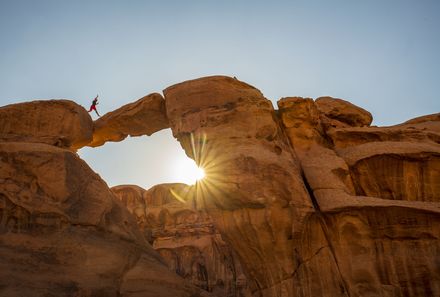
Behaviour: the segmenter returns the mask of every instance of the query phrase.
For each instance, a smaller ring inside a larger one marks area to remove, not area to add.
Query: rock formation
[[[336,98],[328,97],[320,97],[315,100],[314,104],[315,104],[320,113],[320,119],[322,123],[325,127],[356,127],[369,126],[372,121],[372,115],[367,111],[344,100]]]
[[[169,268],[195,285],[219,297],[232,297],[251,296],[247,288],[247,282],[240,264],[229,245],[225,243],[213,224],[212,220],[206,212],[192,209],[194,194],[194,188],[181,184],[164,184],[153,187],[148,192],[137,186],[127,185],[113,187],[112,190],[134,215],[145,236],[166,262]]]
[[[296,272],[297,296],[435,296],[439,294],[440,271],[434,262],[438,261],[440,210],[438,202],[440,177],[439,173],[440,147],[438,143],[440,121],[434,124],[435,129],[419,129],[406,125],[382,128],[372,127],[346,122],[349,126],[329,126],[322,122],[322,116],[317,121],[315,113],[309,113],[308,120],[304,109],[292,107],[308,104],[318,104],[296,97],[279,100],[280,116],[301,164],[312,201],[315,205],[316,214],[307,224],[308,232],[302,235],[304,261]],[[322,132],[316,137],[307,139],[300,127],[290,125],[292,121],[306,118],[309,125],[305,128],[312,133],[316,131]],[[365,113],[361,110],[359,117]]]
[[[0,295],[9,296],[120,296],[196,296],[211,291],[214,295],[266,297],[365,296],[440,296],[440,114],[427,115],[390,127],[371,127],[372,116],[369,112],[342,99],[287,97],[278,101],[278,110],[254,87],[230,77],[214,76],[184,82],[164,89],[165,104],[161,95],[152,94],[103,117],[94,123],[95,130],[91,141],[91,119],[83,109],[67,101],[33,102],[0,107]],[[169,126],[189,157],[205,169],[206,177],[192,188],[181,185],[160,185],[147,191],[135,186],[115,187],[113,191],[71,151],[87,144],[97,146],[107,141],[119,141],[130,135],[148,135]],[[205,290],[200,291],[176,275],[173,271]],[[152,243],[158,254],[147,243]]]
[[[180,141],[187,154],[205,169],[206,177],[197,192],[197,207],[207,210],[226,242],[233,247],[246,271],[253,292],[264,296],[293,295],[293,275],[298,262],[294,252],[296,242],[308,217],[315,212],[302,178],[299,164],[276,116],[271,103],[255,88],[232,78],[216,76],[194,80],[175,85],[164,90],[168,116],[174,136]]]
[[[92,139],[93,127],[93,123],[91,118],[85,109],[72,101],[68,100],[42,100],[23,103],[13,104],[0,107],[0,141],[21,141],[33,143],[44,143],[63,148],[68,148],[74,150],[78,149],[89,143]]]
[[[280,100],[277,114],[259,91],[248,85],[226,77],[208,77],[179,84],[164,90],[168,116],[174,136],[179,139],[187,154],[204,167],[207,175],[197,194],[198,207],[207,210],[226,241],[237,253],[250,281],[254,296],[436,296],[440,294],[439,248],[440,206],[438,202],[440,178],[439,173],[439,123],[434,116],[428,117],[429,125],[422,119],[393,127],[383,128],[369,127],[372,118],[368,112],[345,101],[327,97],[316,100],[293,97]]]
[[[44,106],[62,106],[67,109],[59,114],[66,116],[66,120],[80,125],[81,121],[68,116],[71,111],[71,103],[48,101],[50,102],[23,104],[25,112],[31,105],[37,114],[30,119],[38,122],[44,131],[38,131],[33,136],[31,120],[18,127],[16,131],[23,131],[23,139],[18,136],[14,138],[33,142],[0,142],[0,296],[189,296],[199,296],[199,290],[168,270],[161,258],[144,239],[133,217],[115,197],[102,179],[95,173],[72,151],[41,143],[35,143],[57,138],[55,131],[61,131],[63,139],[74,140],[75,132],[82,127],[68,127],[61,124],[56,128],[52,128],[46,123],[51,120],[36,116]],[[45,131],[52,132],[47,134],[50,138],[41,137]],[[10,122],[4,131],[12,131]],[[5,124],[8,118],[1,118]],[[48,114],[54,111],[49,109]]]
[[[166,117],[164,97],[157,93],[153,93],[142,98],[133,103],[127,104],[116,110],[108,113],[96,120],[94,124],[93,141],[87,145],[94,147],[100,146],[109,141],[113,141],[117,142],[125,139],[128,135],[133,136],[150,135],[156,132],[169,127],[168,121]]]

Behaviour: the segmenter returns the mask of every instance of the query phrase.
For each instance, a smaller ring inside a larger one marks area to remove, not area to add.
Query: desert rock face
[[[64,148],[68,148],[74,150],[81,148],[92,140],[93,127],[93,123],[91,118],[85,109],[72,101],[68,100],[47,100],[45,101],[36,101],[7,105],[0,108],[0,141],[22,141],[34,143],[44,143]]]
[[[144,237],[150,244],[152,243],[151,236],[151,230],[147,224],[147,207],[145,199],[144,200],[145,189],[135,185],[124,185],[110,188],[115,195],[122,203],[135,218],[138,226],[142,233]]]
[[[151,243],[153,247],[162,257],[170,269],[200,288],[212,293],[213,296],[223,297],[230,297],[251,296],[247,288],[247,281],[240,264],[237,260],[230,246],[225,243],[213,224],[212,220],[206,212],[192,209],[194,195],[193,188],[182,184],[162,184],[154,187],[147,191],[132,185],[112,187],[112,190],[138,219],[138,223],[146,237]]]
[[[280,114],[292,144],[299,157],[311,198],[314,202],[316,213],[306,224],[306,231],[301,234],[302,245],[299,250],[303,262],[296,272],[295,296],[435,296],[440,294],[440,272],[437,263],[439,259],[440,206],[438,198],[440,188],[438,130],[440,123],[431,121],[429,125],[423,125],[422,121],[383,128],[371,127],[348,127],[341,125],[328,125],[318,121],[306,128],[313,131],[322,131],[322,139],[302,137],[299,127],[291,127],[290,123],[296,118],[317,118],[314,112],[307,117],[302,110],[289,108],[289,100],[280,103]],[[294,98],[295,105],[302,101],[311,104],[309,99]]]
[[[250,280],[250,286],[255,295],[272,296],[291,296],[293,292],[293,274],[298,263],[294,253],[296,233],[300,234],[305,221],[314,212],[312,204],[302,180],[298,162],[280,125],[270,101],[264,98],[260,91],[249,85],[232,78],[217,76],[189,81],[169,87],[164,92],[168,116],[174,136],[180,141],[187,154],[205,169],[206,177],[196,190],[196,207],[206,210],[227,243],[233,247]]]
[[[71,151],[44,144],[7,142],[0,144],[0,253],[0,296],[7,296],[198,296],[197,290],[169,271],[160,257],[143,238],[134,219],[115,197],[105,183],[81,160]]]
[[[373,296],[400,297],[440,296],[440,114],[427,115],[390,127],[371,127],[372,116],[369,112],[344,100],[328,97],[317,98],[286,97],[279,100],[277,112],[259,90],[234,78],[214,76],[184,82],[164,89],[165,104],[161,94],[152,94],[104,116],[96,122],[92,143],[92,121],[85,110],[69,101],[31,102],[0,107],[0,277],[0,296],[200,296],[260,297]],[[169,126],[189,157],[205,170],[206,177],[195,185],[169,184],[156,186],[147,191],[137,186],[119,186],[111,189],[72,151],[89,143],[96,147],[107,141],[119,141],[130,135],[148,135]]]
[[[132,103],[125,105],[114,111],[108,113],[98,119],[94,123],[93,141],[87,145],[94,147],[100,146],[109,141],[119,142],[128,136],[133,136],[150,135],[156,132],[169,127],[168,121],[166,117],[164,97],[157,93],[153,93],[142,98]]]
[[[327,97],[315,100],[289,96],[279,101],[279,110],[276,114],[258,90],[234,79],[222,77],[208,77],[179,84],[164,90],[168,116],[174,136],[178,138],[188,155],[205,168],[207,176],[199,187],[196,198],[197,208],[206,209],[226,241],[236,252],[247,274],[254,296],[437,296],[440,292],[438,263],[439,237],[439,141],[439,124],[435,115],[387,128],[369,127],[372,120],[370,113],[346,101]]]

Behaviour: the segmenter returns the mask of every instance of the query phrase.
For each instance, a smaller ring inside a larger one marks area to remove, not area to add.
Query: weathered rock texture
[[[440,296],[440,225],[439,124],[435,115],[395,126],[383,128],[369,127],[372,120],[370,113],[344,100],[327,97],[316,100],[293,97],[280,99],[278,113],[274,112],[270,103],[254,87],[227,77],[209,77],[178,84],[164,90],[168,116],[174,136],[179,139],[187,154],[205,169],[207,176],[197,191],[196,206],[208,212],[225,240],[236,252],[249,280],[254,296]]]
[[[351,127],[340,125],[327,125],[316,113],[313,105],[320,105],[309,100],[296,97],[279,100],[280,115],[287,133],[300,160],[311,198],[315,205],[316,213],[306,224],[306,231],[301,236],[302,245],[297,249],[302,260],[296,271],[295,296],[436,296],[440,294],[440,253],[440,206],[439,202],[440,168],[439,122],[432,122],[428,125],[423,125],[423,120],[386,128],[368,127],[353,123]],[[306,134],[300,127],[291,124],[302,119],[309,125],[305,126]],[[316,137],[304,137],[307,133]],[[302,107],[311,105],[307,110]],[[350,111],[350,116],[356,118]],[[359,118],[364,112],[360,111]]]
[[[115,197],[105,183],[86,164],[70,151],[43,144],[9,142],[0,144],[0,296],[189,296],[198,296],[198,291],[179,277],[169,271],[158,254],[149,245],[141,235],[134,219]]]
[[[336,98],[328,97],[320,97],[315,100],[315,104],[320,113],[320,118],[323,124],[328,127],[330,126],[335,127],[342,127],[346,126],[355,127],[369,126],[372,121],[372,115],[367,111],[344,100]]]
[[[91,118],[85,109],[72,101],[66,100],[47,100],[45,101],[36,101],[7,105],[0,108],[0,141],[13,141],[37,143],[44,143],[64,148],[69,148],[73,150],[81,148],[92,140],[93,127],[93,123]]]
[[[212,220],[206,212],[193,210],[192,206],[194,197],[193,188],[182,184],[162,184],[154,187],[147,191],[137,186],[127,185],[113,187],[112,190],[134,215],[145,236],[159,253],[165,261],[170,269],[199,287],[210,292],[215,296],[224,297],[230,297],[251,296],[247,288],[247,281],[240,264],[229,245],[224,242],[221,236],[214,226]]]
[[[270,101],[263,97],[260,91],[249,85],[228,77],[215,76],[181,83],[164,90],[168,116],[174,136],[180,141],[187,154],[205,169],[206,177],[197,190],[196,204],[198,208],[206,209],[226,242],[232,246],[245,269],[250,280],[250,286],[255,295],[274,296],[281,295],[290,296],[294,294],[293,276],[298,263],[294,250],[307,218],[314,213],[312,202],[303,183],[298,163],[277,118]]]
[[[0,109],[0,141],[0,164],[0,296],[195,296],[203,294],[171,272],[169,268],[201,287],[219,296],[288,297],[336,296],[355,297],[375,296],[398,297],[440,296],[440,114],[426,115],[392,127],[371,127],[371,113],[342,99],[287,97],[278,101],[279,111],[254,87],[229,77],[213,76],[180,83],[164,90],[165,109],[161,95],[153,94],[105,116],[95,123],[94,145],[100,145],[106,141],[118,141],[129,135],[148,135],[169,126],[189,157],[205,169],[206,178],[192,187],[177,185],[158,186],[146,191],[138,187],[117,187],[112,190],[124,203],[120,204],[101,179],[71,152],[53,146],[74,149],[82,146],[90,137],[90,118],[84,110],[69,102],[34,102],[7,106]],[[146,242],[152,242],[162,258]]]
[[[166,117],[164,97],[157,93],[153,93],[142,98],[133,103],[125,105],[114,111],[108,113],[97,119],[94,123],[93,141],[88,145],[92,147],[100,146],[109,141],[119,142],[128,136],[135,136],[150,135],[156,132],[169,127],[168,121]]]

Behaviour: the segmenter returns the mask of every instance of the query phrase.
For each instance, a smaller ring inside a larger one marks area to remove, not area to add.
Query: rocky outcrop
[[[250,85],[228,77],[215,76],[185,82],[170,87],[164,90],[168,118],[174,135],[181,143],[187,154],[195,160],[198,165],[204,168],[206,176],[197,188],[196,206],[207,211],[226,242],[234,249],[250,280],[250,286],[255,296],[293,296],[293,276],[298,263],[294,253],[296,234],[300,234],[307,218],[315,212],[302,180],[299,164],[280,125],[270,101],[263,97],[260,91]]]
[[[212,220],[206,212],[193,210],[194,188],[181,184],[162,184],[154,187],[147,191],[132,185],[114,186],[112,190],[116,195],[136,217],[139,225],[145,236],[151,243],[153,247],[162,256],[169,268],[195,285],[219,297],[232,297],[251,296],[247,288],[247,282],[241,267],[231,247],[224,242],[221,236],[214,226]]]
[[[206,170],[207,177],[199,185],[196,201],[199,208],[207,210],[225,240],[236,252],[247,273],[254,296],[438,296],[440,274],[434,263],[438,260],[439,236],[438,169],[438,122],[433,121],[436,117],[387,128],[369,127],[372,120],[371,113],[340,99],[322,98],[315,100],[296,97],[285,98],[279,102],[279,110],[276,114],[258,90],[234,79],[223,77],[209,77],[179,84],[164,90],[167,110],[174,136],[179,139],[187,154]],[[418,256],[411,255],[411,246],[415,252]],[[348,134],[357,136],[344,138]]]
[[[105,116],[96,122],[93,146],[109,141],[120,141],[128,135],[148,135],[169,126],[189,157],[205,169],[206,177],[191,187],[177,184],[156,186],[148,191],[136,186],[115,187],[110,191],[102,180],[71,151],[90,141],[91,121],[85,110],[68,101],[34,102],[0,107],[0,240],[0,296],[195,296],[199,295],[259,297],[362,296],[440,296],[440,114],[424,116],[391,127],[371,127],[371,113],[342,99],[287,97],[279,100],[277,112],[259,90],[234,78],[213,76],[180,83],[164,90],[165,100],[158,94],[152,94]],[[203,289],[196,289],[177,274]]]
[[[320,97],[315,100],[315,104],[317,108],[320,112],[320,116],[323,123],[325,127],[343,127],[347,126],[356,127],[369,126],[373,120],[371,113],[347,101],[341,99],[329,97]]]
[[[81,160],[72,152],[44,144],[7,142],[0,144],[0,259],[0,296],[184,296],[198,296],[198,290],[168,270],[160,257],[143,238],[134,219],[115,197],[105,183]]]
[[[297,151],[299,153],[308,149],[316,143],[324,146],[328,146],[328,142],[325,137],[325,133],[321,120],[322,116],[313,99],[309,98],[295,97],[288,97],[278,100],[279,116],[283,124],[285,131],[291,142],[291,144]]]
[[[93,130],[93,123],[91,118],[85,109],[72,101],[66,100],[44,100],[13,104],[0,107],[0,141],[43,143],[73,150],[77,150],[91,141]]]
[[[150,135],[156,132],[169,127],[168,121],[166,117],[164,97],[157,93],[153,93],[142,98],[132,103],[123,106],[114,111],[105,114],[94,122],[93,141],[87,146],[95,147],[103,145],[106,141],[112,141],[116,142],[121,141],[128,136],[135,136]]]
[[[438,129],[440,122],[430,124],[429,129],[414,123],[382,128],[372,127],[346,127],[314,121],[307,129],[321,132],[322,139],[302,137],[297,127],[291,127],[291,122],[297,119],[317,118],[315,113],[306,114],[300,110],[285,108],[290,102],[280,102],[280,115],[290,139],[299,157],[311,198],[317,213],[306,223],[305,232],[300,235],[302,243],[297,252],[302,261],[296,272],[295,296],[435,296],[440,294],[440,272],[433,263],[439,260],[437,251],[440,246],[440,204],[438,200],[440,176],[438,171],[439,161]],[[294,103],[302,102],[312,104],[309,99],[295,98]]]
[[[338,155],[342,157],[349,167],[351,176],[355,185],[356,193],[363,196],[379,197],[384,199],[418,201],[425,201],[440,202],[440,145],[434,145],[430,143],[398,142],[380,142],[378,143],[368,143],[353,147],[343,149],[338,151]]]

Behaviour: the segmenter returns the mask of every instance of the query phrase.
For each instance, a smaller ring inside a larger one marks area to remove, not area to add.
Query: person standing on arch
[[[96,108],[96,105],[100,104],[98,102],[98,95],[97,95],[92,102],[92,106],[91,104],[89,111],[88,109],[89,114],[93,109],[99,117],[100,117],[100,116]]]

